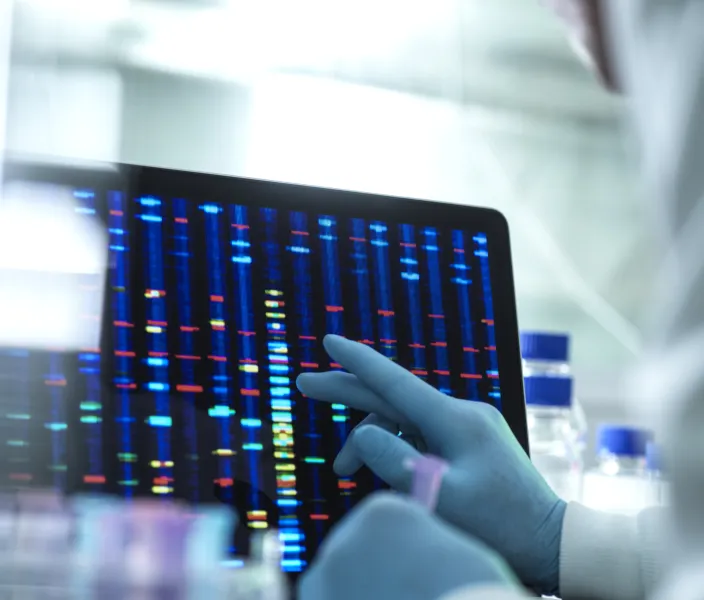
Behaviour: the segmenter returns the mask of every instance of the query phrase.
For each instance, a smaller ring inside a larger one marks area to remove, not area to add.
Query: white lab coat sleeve
[[[665,540],[665,510],[661,508],[647,509],[635,516],[617,515],[593,510],[576,503],[570,503],[565,514],[561,543],[560,564],[560,595],[563,600],[641,600],[653,594],[663,578],[665,562],[660,552],[667,547]],[[440,600],[519,600],[528,596],[510,588],[495,586],[479,587],[473,586],[444,595]]]
[[[652,593],[662,578],[664,562],[660,553],[664,545],[665,525],[665,511],[660,508],[647,509],[634,516],[611,514],[593,510],[576,503],[570,503],[565,514],[561,543],[560,564],[560,595],[565,600],[642,600]]]
[[[438,600],[526,600],[529,596],[513,588],[505,586],[470,586],[470,587],[459,589],[443,596]]]

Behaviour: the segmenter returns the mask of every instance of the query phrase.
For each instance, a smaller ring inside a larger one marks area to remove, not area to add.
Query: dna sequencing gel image
[[[278,529],[283,543],[282,568],[295,573],[304,569],[332,523],[350,510],[361,495],[381,486],[366,470],[351,478],[337,477],[332,468],[333,458],[360,417],[344,406],[305,399],[294,387],[299,373],[341,369],[322,349],[325,333],[339,334],[373,347],[449,395],[501,405],[488,245],[485,233],[248,206],[244,203],[220,204],[196,198],[177,198],[76,190],[77,211],[89,219],[99,214],[108,228],[110,260],[104,314],[84,314],[83,318],[103,321],[104,344],[73,353],[0,347],[1,413],[0,420],[0,480],[4,485],[42,487],[62,491],[180,498],[192,503],[231,502],[250,530]],[[87,277],[82,289],[87,298],[96,291],[96,282]]]

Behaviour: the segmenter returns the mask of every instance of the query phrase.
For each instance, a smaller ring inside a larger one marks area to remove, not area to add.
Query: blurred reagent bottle
[[[616,425],[603,425],[598,429],[597,442],[598,466],[585,473],[583,503],[587,506],[604,511],[631,515],[639,512],[644,508],[658,504],[658,489],[648,471],[646,456],[646,450],[653,437],[650,431],[636,427]]]
[[[586,421],[581,407],[573,395],[573,382],[569,361],[569,336],[565,334],[534,332],[523,332],[521,340],[530,450],[533,463],[556,493],[567,502],[581,499],[584,443],[586,438]]]
[[[663,466],[661,447],[655,441],[650,441],[646,446],[646,466],[653,488],[653,503],[657,505],[663,506],[668,504],[669,496],[669,489],[668,484],[664,476],[665,472]]]

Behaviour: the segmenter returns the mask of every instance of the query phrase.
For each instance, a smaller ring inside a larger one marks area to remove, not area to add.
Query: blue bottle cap
[[[650,431],[634,427],[610,425],[601,425],[598,431],[597,438],[598,452],[620,456],[629,457],[645,457],[647,443],[652,440],[652,434]]]
[[[529,376],[524,379],[526,401],[527,405],[534,406],[557,407],[564,407],[569,408],[572,404],[572,378],[564,376]]]
[[[522,357],[528,360],[542,360],[560,362],[568,362],[569,358],[569,336],[565,334],[538,332],[523,332],[520,336],[520,341]]]

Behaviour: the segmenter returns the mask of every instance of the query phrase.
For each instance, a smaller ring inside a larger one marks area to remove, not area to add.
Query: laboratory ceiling
[[[539,0],[396,0],[347,2],[263,0],[254,3],[237,0],[131,0],[130,19],[138,35],[129,51],[132,59],[171,70],[227,78],[243,78],[260,69],[310,73],[427,96],[523,110],[527,109],[552,115],[564,113],[592,120],[613,117],[615,102],[595,86],[592,78],[569,49],[564,27]]]

